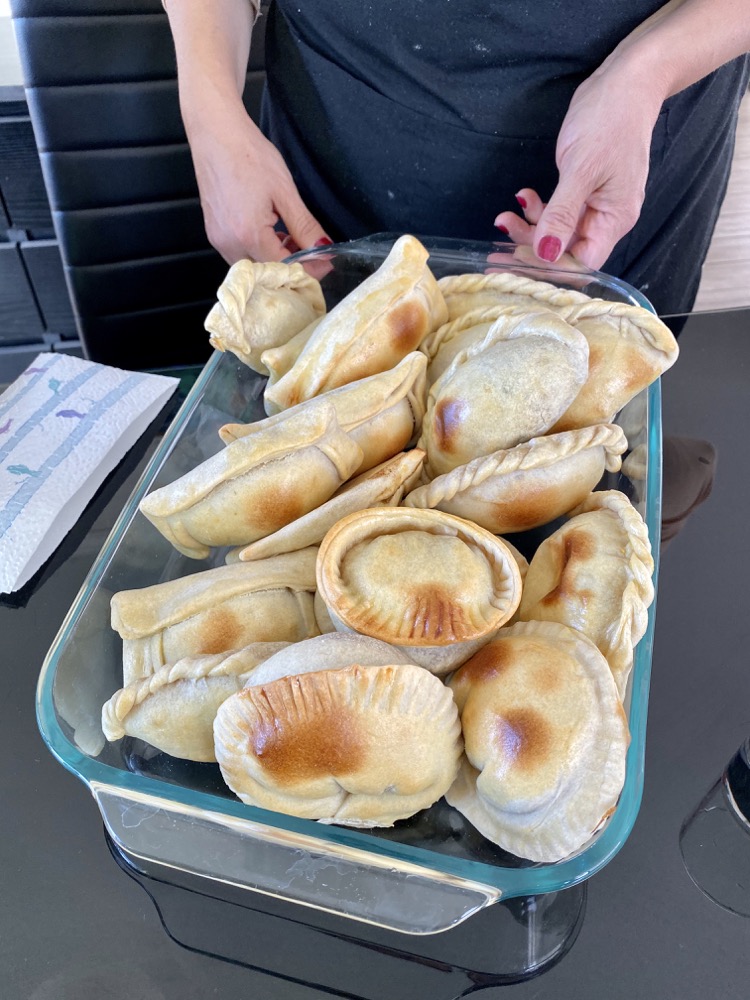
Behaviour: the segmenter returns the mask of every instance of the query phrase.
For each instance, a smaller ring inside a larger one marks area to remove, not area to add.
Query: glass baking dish
[[[655,603],[650,607],[647,631],[637,647],[625,705],[631,731],[625,783],[618,805],[607,823],[577,855],[552,865],[521,861],[488,842],[443,801],[390,829],[367,831],[325,825],[247,806],[226,789],[216,765],[176,760],[133,738],[106,744],[101,729],[101,706],[121,684],[121,639],[110,627],[110,598],[115,592],[173,579],[223,562],[224,549],[200,564],[179,554],[137,510],[144,494],[179,477],[222,447],[217,431],[226,422],[262,419],[263,379],[229,354],[214,353],[170,426],[113,529],[64,622],[42,666],[37,695],[37,716],[42,735],[53,754],[91,789],[113,842],[134,858],[261,892],[405,933],[426,934],[446,930],[498,899],[557,891],[585,880],[610,861],[628,837],[639,809],[643,785],[646,717],[653,642]],[[593,296],[651,307],[644,297],[623,282],[589,270],[529,262],[527,250],[508,244],[482,244],[424,239],[435,276],[500,269],[582,290]],[[648,524],[657,572],[661,513],[661,414],[659,380],[625,407],[617,418],[640,457],[632,481],[622,473],[606,475],[599,488],[617,488],[628,494]],[[329,309],[383,262],[396,237],[383,234],[295,255],[320,278]],[[529,556],[541,536],[528,533],[511,539]]]

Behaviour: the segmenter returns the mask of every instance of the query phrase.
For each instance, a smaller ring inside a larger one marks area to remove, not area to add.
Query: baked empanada
[[[549,622],[527,622],[505,628],[454,674],[450,681],[461,718],[465,751],[458,777],[445,798],[488,839],[517,856],[540,862],[556,862],[578,851],[612,813],[624,783],[629,735],[626,719],[607,662],[589,639],[567,626]]]
[[[272,533],[326,501],[361,466],[363,451],[351,437],[339,427],[333,407],[325,405],[306,413],[300,413],[280,425],[237,440],[174,482],[147,495],[140,503],[140,510],[182,554],[199,559],[208,556],[211,546],[243,545]]]
[[[412,352],[391,370],[356,381],[309,400],[283,412],[249,424],[225,424],[218,433],[226,445],[240,438],[281,427],[287,420],[296,419],[300,413],[310,413],[319,407],[333,406],[339,424],[363,450],[364,457],[356,473],[364,472],[400,452],[416,439],[420,431],[426,403],[426,357],[421,352]]]
[[[262,662],[246,676],[244,687],[257,687],[285,677],[326,670],[335,670],[356,665],[362,667],[395,665],[413,662],[403,650],[377,639],[355,633],[333,632],[286,645]]]
[[[654,597],[653,574],[654,566],[647,528],[640,515],[624,494],[613,490],[596,492],[571,513],[571,519],[541,543],[530,563],[517,616],[519,620],[555,621],[572,626],[590,638],[607,659],[615,679],[620,696],[624,696],[633,661],[634,648],[646,630],[648,618],[647,611]]]
[[[205,324],[211,346],[222,351],[230,351],[255,371],[267,376],[268,370],[261,360],[262,352],[286,343],[326,311],[324,297],[318,281],[309,275],[299,263],[288,264],[273,262],[261,263],[241,259],[230,268],[217,293],[218,301],[208,314]]]
[[[553,427],[552,431],[560,431],[612,420],[620,409],[674,364],[679,352],[677,342],[670,330],[659,318],[644,308],[626,303],[608,302],[597,299],[562,310],[562,314],[567,321],[584,335],[589,345],[589,374],[580,392]]]
[[[290,645],[285,642],[258,642],[237,651],[182,659],[157,669],[154,673],[119,690],[104,704],[102,711],[102,729],[107,740],[116,741],[127,735],[144,741],[172,756],[193,761],[214,762],[213,721],[220,705],[225,699],[243,688],[252,671],[265,660]]]
[[[412,491],[402,502],[405,507],[436,508],[473,521],[496,534],[519,532],[546,524],[568,512],[582,502],[599,482],[605,470],[616,473],[621,465],[621,456],[628,446],[621,428],[615,425],[603,424],[593,427],[534,438],[513,448],[476,459]]]
[[[400,503],[405,491],[412,487],[419,477],[424,459],[424,452],[419,449],[413,449],[408,452],[404,452],[344,484],[330,500],[275,532],[241,549],[237,555],[240,560],[247,561],[297,549],[319,544],[329,529],[346,515],[361,510],[378,506],[395,506]]]
[[[111,599],[111,625],[123,639],[123,686],[145,677],[167,663],[175,663],[182,658],[241,649],[255,642],[295,642],[319,633],[314,613],[316,548],[310,548],[253,562],[219,567],[148,587],[116,593]]]
[[[444,794],[456,775],[461,752],[460,728],[455,704],[448,688],[428,672],[409,664],[365,668],[357,666],[287,677],[256,687],[249,687],[227,699],[219,709],[214,725],[216,755],[226,784],[246,803],[291,815],[354,827],[386,827],[433,804]]]
[[[438,511],[383,507],[352,514],[338,522],[326,535],[320,547],[317,569],[318,589],[336,626],[338,620],[350,629],[404,647],[450,647],[467,641],[480,640],[498,630],[513,614],[520,600],[521,582],[517,563],[502,541],[471,522]]]
[[[563,310],[571,306],[591,301],[591,297],[577,290],[562,288],[552,284],[509,272],[499,271],[487,273],[470,273],[446,276],[440,279],[438,283],[445,300],[450,320],[454,320],[468,312],[500,306],[522,307],[533,310],[541,305],[556,311]]]
[[[419,445],[427,452],[426,471],[430,477],[445,473],[478,457],[509,448],[545,432],[556,422],[578,393],[588,374],[588,345],[584,336],[549,310],[540,309],[535,312],[517,311],[510,322],[496,322],[483,340],[474,342],[456,355],[447,369],[431,387]]]
[[[427,266],[428,252],[413,236],[404,236],[397,240],[383,264],[335,306],[318,326],[290,370],[266,390],[264,398],[267,413],[275,413],[327,391],[391,368],[412,351],[416,350],[425,336],[447,319],[446,308],[435,279]]]

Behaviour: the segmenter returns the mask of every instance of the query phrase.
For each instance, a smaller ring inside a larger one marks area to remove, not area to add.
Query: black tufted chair
[[[203,322],[227,267],[206,240],[190,154],[179,112],[174,51],[167,19],[159,0],[11,0],[29,108],[78,329],[88,358],[133,370],[202,362],[210,353]],[[262,31],[256,29],[245,94],[247,110],[257,119],[263,79]]]

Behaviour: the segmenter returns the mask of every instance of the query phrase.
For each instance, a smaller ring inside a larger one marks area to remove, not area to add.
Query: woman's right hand
[[[229,264],[245,258],[261,261],[279,261],[296,250],[331,242],[324,230],[302,202],[292,177],[281,155],[241,107],[225,108],[208,126],[192,124],[190,142],[208,240]],[[278,232],[275,228],[280,221],[287,232]]]

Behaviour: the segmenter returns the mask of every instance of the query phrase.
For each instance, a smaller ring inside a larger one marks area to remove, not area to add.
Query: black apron
[[[262,120],[264,130],[284,156],[306,204],[334,240],[350,239],[380,231],[497,241],[493,220],[498,212],[516,208],[515,191],[528,185],[547,200],[556,185],[555,147],[558,130],[575,89],[631,30],[664,4],[662,0],[582,0],[574,5],[558,0],[275,0],[269,11],[266,32],[267,85]],[[640,288],[662,315],[690,310],[697,290],[701,269],[728,180],[739,100],[747,87],[748,59],[738,59],[666,102],[655,128],[646,198],[638,225],[619,243],[603,269]]]

